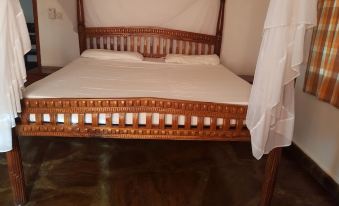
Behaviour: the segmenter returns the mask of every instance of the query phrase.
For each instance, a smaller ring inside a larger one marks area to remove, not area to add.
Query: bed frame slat
[[[159,116],[159,128],[161,129],[165,129],[165,114],[161,113]]]
[[[187,42],[183,41],[181,41],[182,49],[182,54],[186,54],[186,46]]]
[[[163,50],[163,39],[161,37],[157,37],[157,44],[156,51],[156,55],[160,56],[161,54],[161,50]],[[161,47],[162,45],[162,49]]]
[[[224,120],[223,118],[223,129],[224,131],[228,131],[230,127],[230,119],[225,118]]]
[[[244,127],[244,124],[242,119],[237,119],[236,128],[237,132],[240,133]]]
[[[137,113],[133,113],[133,128],[136,129],[139,127],[139,114]]]
[[[204,128],[204,117],[198,117],[197,129],[199,130],[203,130]]]
[[[177,130],[178,128],[178,115],[174,114],[172,117],[172,129]]]
[[[149,55],[148,48],[148,42],[149,44],[148,36],[146,36],[145,35],[144,40],[143,49],[144,47],[143,52],[144,56],[149,56],[148,53]]]
[[[114,37],[112,36],[109,37],[110,41],[110,50],[114,50]]]
[[[107,38],[108,37],[104,37],[103,39],[104,49],[108,49]]]
[[[193,49],[192,42],[189,42],[189,55],[193,55]]]
[[[94,49],[95,48],[94,44],[95,46],[94,40],[95,42],[95,38],[93,37],[91,37],[90,40],[90,49]]]
[[[50,115],[50,119],[51,125],[56,125],[57,123],[57,114],[53,113],[48,114]]]
[[[126,114],[124,113],[119,113],[119,127],[121,128],[125,127],[126,118]]]
[[[204,55],[206,54],[206,47],[204,46],[206,46],[203,42],[201,49],[201,54]]]
[[[190,116],[185,116],[185,129],[187,130],[191,129],[191,128],[192,122],[191,124],[192,117]]]
[[[107,128],[108,127],[112,127],[112,114],[110,113],[106,113],[105,115],[106,123]]]
[[[78,124],[80,128],[84,128],[85,120],[85,114],[84,113],[80,113],[79,115],[78,113]]]
[[[98,36],[95,38],[96,42],[96,49],[100,49],[101,47],[100,42],[100,38],[101,40],[100,36]]]
[[[210,119],[210,130],[212,131],[216,131],[217,127],[217,118],[213,117],[211,118]]]
[[[175,52],[176,54],[180,54],[180,47],[181,43],[180,45],[181,41],[176,40],[175,43]]]
[[[163,50],[162,50],[164,55],[167,55],[167,39],[165,38],[162,39],[163,45]]]
[[[71,114],[70,113],[66,113],[65,115],[64,113],[64,123],[66,126],[70,126],[71,124]]]
[[[174,39],[170,39],[169,49],[169,53],[175,53],[174,43]]]
[[[212,45],[210,43],[208,46],[208,54],[212,54]]]
[[[152,113],[147,113],[146,116],[146,127],[147,129],[151,129],[152,127]]]
[[[134,52],[134,38],[136,37],[132,36],[130,38],[130,51],[133,52]]]
[[[123,37],[122,41],[123,39],[123,45],[124,51],[125,51],[129,50],[127,49],[128,45],[128,38],[127,37]]]
[[[137,36],[137,52],[141,53],[141,36]]]
[[[94,127],[98,127],[99,123],[98,120],[99,116],[98,113],[92,113],[92,126]]]
[[[42,125],[42,114],[41,113],[37,113],[36,115],[35,113],[36,123],[38,125]]]

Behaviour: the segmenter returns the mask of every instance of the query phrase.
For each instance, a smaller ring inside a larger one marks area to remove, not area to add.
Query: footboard
[[[125,99],[24,99],[21,120],[17,127],[17,131],[20,136],[52,136],[75,137],[94,137],[128,139],[192,140],[207,140],[244,141],[249,140],[250,135],[248,130],[245,125],[245,118],[247,110],[246,106],[187,101],[151,98],[127,98]]]

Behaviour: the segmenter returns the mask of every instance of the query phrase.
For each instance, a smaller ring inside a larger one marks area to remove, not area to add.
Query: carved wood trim
[[[24,99],[23,103],[22,122],[17,127],[19,135],[24,136],[53,136],[76,137],[93,137],[135,139],[200,140],[248,141],[250,136],[249,132],[243,123],[246,117],[247,107],[237,105],[200,102],[153,98],[120,98],[118,99]],[[104,124],[98,124],[98,114],[107,114],[106,119],[111,117],[114,114],[119,114],[119,125],[113,125],[110,120]],[[147,122],[143,125],[138,123],[140,113],[146,113],[147,117]],[[133,124],[129,125],[125,124],[125,119],[127,114],[133,114]],[[55,118],[57,114],[63,114],[65,118],[64,123],[56,123]],[[90,114],[92,119],[91,124],[84,124],[84,114]],[[165,115],[173,115],[172,124],[165,125]],[[72,124],[69,117],[73,114],[78,114],[78,123]],[[152,115],[159,114],[159,123],[155,125],[152,121]],[[180,115],[185,117],[185,124],[180,126],[177,119]],[[51,118],[49,122],[44,122],[42,115],[47,113]],[[199,123],[195,126],[191,124],[191,117],[196,117]],[[29,121],[30,114],[34,114],[37,119],[33,122]],[[218,118],[227,124],[216,125]],[[210,124],[205,125],[203,121],[207,118],[210,119]],[[234,123],[233,127],[231,124],[232,120]]]
[[[216,36],[204,34],[190,32],[177,30],[169,29],[158,27],[89,27],[85,29],[86,37],[109,36],[121,36],[125,37],[130,36],[147,36],[147,37],[151,36],[162,37],[170,39],[180,40],[187,41],[202,43],[211,44],[215,44]]]

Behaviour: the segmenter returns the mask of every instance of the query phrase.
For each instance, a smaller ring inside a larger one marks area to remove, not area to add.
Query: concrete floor
[[[265,161],[256,161],[251,155],[250,145],[246,143],[200,142],[149,141],[91,140],[79,140],[48,138],[21,138],[21,142],[24,167],[30,198],[29,206],[106,206],[110,205],[123,206],[254,206],[258,203]],[[273,202],[272,206],[335,206],[334,200],[304,171],[294,161],[283,157]],[[11,192],[7,172],[5,156],[0,154],[0,206],[11,206]]]

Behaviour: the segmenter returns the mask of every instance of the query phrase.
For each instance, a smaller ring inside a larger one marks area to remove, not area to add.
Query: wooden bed
[[[193,140],[216,141],[250,141],[250,134],[244,123],[246,118],[247,106],[205,102],[150,98],[132,98],[80,99],[71,98],[65,99],[23,99],[22,103],[23,111],[19,122],[13,135],[13,151],[7,153],[8,167],[15,205],[27,203],[27,198],[19,146],[17,136],[42,136],[97,138],[144,139],[169,140]],[[112,49],[123,51],[138,51],[145,57],[164,57],[168,53],[193,55],[198,54],[215,54],[220,55],[224,18],[225,0],[221,0],[217,28],[215,36],[169,29],[148,27],[125,27],[87,28],[85,25],[83,0],[77,0],[78,27],[80,48],[81,53],[90,48]],[[270,153],[268,159],[260,204],[261,206],[269,205],[272,197],[276,175],[281,153],[280,148]],[[119,113],[119,125],[112,125],[112,113]],[[146,113],[146,124],[139,124],[138,113]],[[133,113],[133,124],[125,124],[125,118],[128,113]],[[155,112],[159,114],[159,125],[152,124],[152,116]],[[80,116],[77,124],[71,123],[71,116],[74,112]],[[106,114],[106,124],[99,124],[98,114]],[[165,121],[166,115],[172,115],[172,125],[166,125]],[[57,122],[56,114],[64,114],[64,123]],[[178,116],[185,116],[185,125],[178,125]],[[92,119],[91,124],[85,123],[85,114],[90,114]],[[198,118],[197,125],[193,126],[190,119],[194,116]],[[45,122],[42,117],[47,113],[50,117],[50,122]],[[36,120],[32,123],[28,117],[34,113]],[[207,117],[211,123],[207,126],[203,123]],[[217,119],[222,119],[223,125],[217,125]]]

